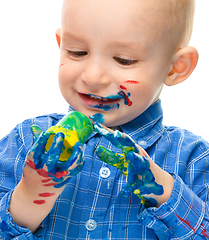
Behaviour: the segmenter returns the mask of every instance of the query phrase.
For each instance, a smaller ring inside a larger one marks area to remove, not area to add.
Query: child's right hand
[[[40,191],[38,196],[37,194],[37,199],[34,199],[34,203],[38,203],[40,204],[45,202],[44,196],[60,194],[65,186],[73,176],[77,175],[81,170],[83,166],[84,162],[82,155],[82,143],[76,143],[73,148],[73,151],[70,157],[67,161],[59,161],[59,158],[62,151],[64,138],[64,133],[60,132],[55,135],[53,142],[48,152],[46,152],[45,147],[50,136],[50,133],[44,132],[37,126],[33,126],[32,130],[34,137],[35,142],[31,149],[27,155],[26,160],[26,165],[23,170],[25,183],[31,193],[33,188],[37,193],[37,186]],[[50,188],[50,194],[44,194],[45,192],[49,193]]]
[[[70,158],[66,161],[59,161],[59,157],[62,151],[64,138],[64,134],[60,132],[55,135],[53,142],[47,153],[45,147],[51,133],[43,132],[38,126],[33,126],[32,130],[34,137],[34,142],[35,142],[26,157],[26,164],[23,170],[23,177],[13,192],[10,204],[9,211],[13,218],[13,221],[22,226],[28,227],[33,232],[35,232],[39,225],[46,217],[54,206],[55,202],[71,178],[79,173],[84,165],[84,161],[82,157],[82,143],[77,143],[73,146],[73,150]]]

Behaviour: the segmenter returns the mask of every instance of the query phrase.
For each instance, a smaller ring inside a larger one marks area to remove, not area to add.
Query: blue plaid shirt
[[[61,240],[90,239],[105,240],[128,239],[132,240],[137,239],[204,239],[209,238],[209,213],[208,209],[209,177],[209,144],[201,138],[196,136],[189,132],[175,127],[168,127],[162,125],[163,115],[160,101],[150,107],[141,115],[129,123],[120,126],[120,130],[128,134],[145,149],[154,161],[164,170],[170,173],[176,179],[170,199],[158,208],[143,208],[137,196],[133,195],[128,199],[120,193],[126,182],[126,178],[119,170],[100,161],[95,153],[95,148],[100,145],[117,152],[121,152],[95,131],[84,146],[84,154],[85,164],[83,170],[77,176],[73,177],[57,200],[52,210],[33,235],[29,229],[20,226],[12,222],[12,218],[8,211],[10,201],[13,190],[21,179],[23,167],[24,167],[26,154],[32,146],[32,136],[30,128],[32,124],[39,125],[44,131],[56,123],[64,116],[55,114],[29,119],[20,124],[7,136],[1,140],[0,145],[0,239],[52,239]]]

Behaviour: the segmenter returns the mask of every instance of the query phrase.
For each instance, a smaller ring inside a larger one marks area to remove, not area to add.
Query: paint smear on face
[[[60,68],[65,65],[63,64],[62,64],[58,67]]]
[[[108,111],[114,109],[119,109],[120,105],[119,103],[115,104],[109,104],[105,103],[105,100],[117,100],[124,99],[124,104],[130,106],[132,105],[132,103],[130,99],[129,98],[131,94],[129,93],[126,94],[124,91],[120,91],[115,95],[110,95],[106,97],[101,97],[104,99],[104,103],[100,103],[95,105],[90,105],[91,107],[99,109],[104,109],[102,110]],[[100,97],[101,96],[97,96],[92,94],[87,94],[90,96],[96,97]]]
[[[104,104],[90,105],[90,107],[100,109],[107,111],[114,109],[119,109],[120,105],[119,103],[115,104],[109,104],[111,105]]]
[[[123,83],[134,84],[139,84],[139,82],[134,80],[128,80]]]
[[[120,84],[120,88],[124,90],[128,90],[127,89],[125,86],[121,85]]]
[[[105,121],[104,117],[103,119],[103,114],[99,113],[94,114],[93,116],[89,116],[90,119],[94,122],[104,123]]]
[[[127,95],[122,91],[121,90],[118,94],[123,97],[125,105],[131,106],[132,105],[132,101],[129,99],[130,93],[127,94]]]

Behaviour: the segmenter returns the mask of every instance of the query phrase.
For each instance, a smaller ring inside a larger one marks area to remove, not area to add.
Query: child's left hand
[[[158,165],[153,162],[144,149],[143,149],[138,145],[127,135],[117,130],[113,132],[112,130],[105,127],[100,124],[96,123],[94,126],[96,131],[97,131],[107,139],[114,145],[122,150],[123,154],[115,153],[100,146],[97,149],[97,154],[100,159],[104,162],[116,167],[127,177],[127,183],[123,191],[124,195],[127,196],[131,195],[133,193],[137,195],[141,199],[141,203],[146,207],[155,207],[160,206],[163,202],[167,201],[171,194],[173,188],[174,180],[172,176],[166,172],[161,169]]]

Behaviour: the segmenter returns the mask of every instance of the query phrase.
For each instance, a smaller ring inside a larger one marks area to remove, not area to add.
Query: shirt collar
[[[123,132],[127,134],[137,143],[146,150],[147,148],[151,146],[161,137],[163,133],[164,127],[162,123],[163,119],[163,112],[161,104],[161,100],[159,100],[148,108],[147,110],[137,117],[131,121],[127,123],[120,126],[120,128]],[[74,110],[70,105],[69,107],[69,111],[74,111]],[[95,130],[91,137],[91,138],[96,134]]]
[[[146,149],[151,146],[161,137],[163,133],[164,127],[162,123],[163,119],[163,112],[161,104],[161,100],[159,100],[148,108],[147,110],[137,117],[131,121],[127,123],[120,126],[121,130],[127,134],[137,143],[145,149]]]

